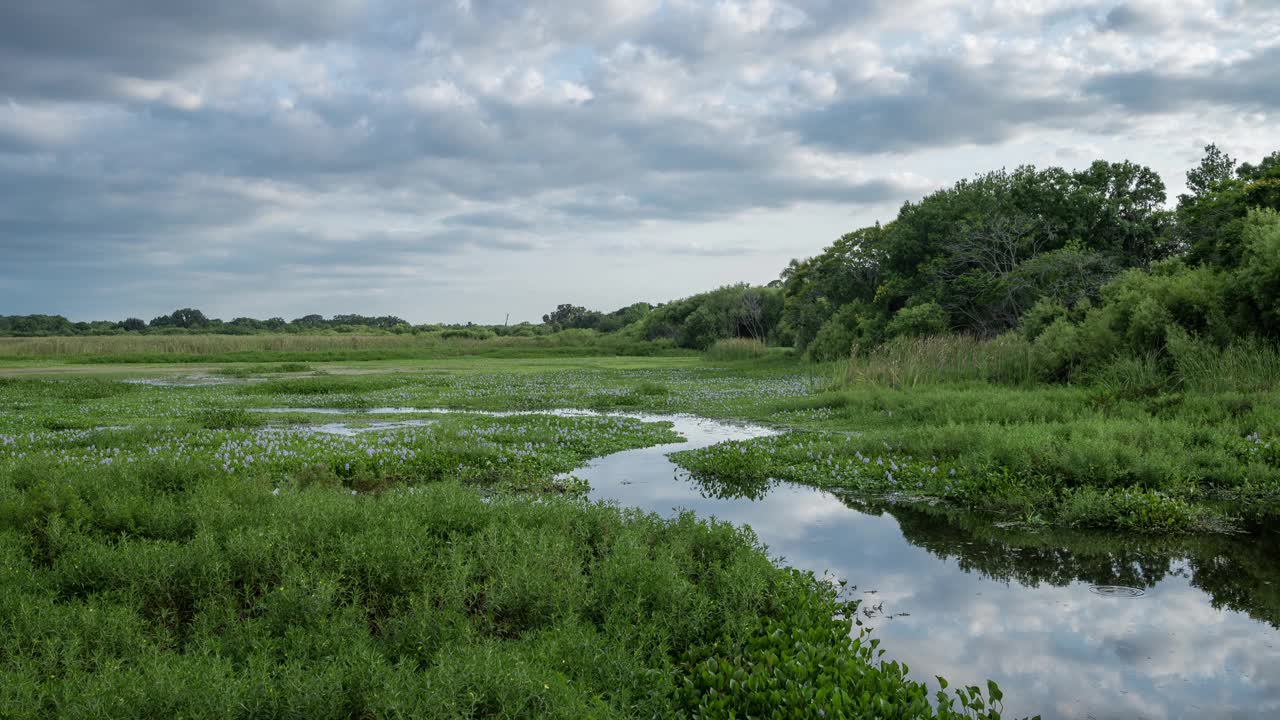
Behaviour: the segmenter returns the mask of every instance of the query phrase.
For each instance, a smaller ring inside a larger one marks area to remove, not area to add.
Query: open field
[[[577,357],[627,355],[689,355],[693,353],[664,345],[581,331],[529,337],[490,337],[481,339],[447,333],[362,335],[353,334],[307,335],[270,334],[239,336],[211,335],[174,335],[12,338],[0,336],[0,366],[11,364],[77,364],[275,362],[407,360],[488,356],[503,358],[542,357]]]

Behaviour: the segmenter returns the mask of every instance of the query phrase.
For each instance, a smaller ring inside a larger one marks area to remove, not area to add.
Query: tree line
[[[413,327],[403,319],[393,316],[366,316],[353,314],[335,315],[329,318],[314,314],[287,321],[277,316],[264,320],[242,317],[227,321],[207,317],[202,311],[192,308],[180,308],[169,314],[157,316],[149,322],[139,318],[129,318],[119,321],[72,322],[62,315],[0,315],[0,336],[49,336],[104,335],[131,333],[174,333],[251,334],[271,332],[303,332],[320,330],[353,331],[359,330],[408,331]]]
[[[1200,163],[1187,173],[1187,191],[1169,208],[1165,184],[1154,170],[1131,162],[1096,161],[1084,169],[1022,167],[985,173],[904,204],[892,221],[852,230],[811,258],[793,260],[769,286],[731,285],[659,305],[638,302],[608,313],[566,303],[543,316],[541,325],[483,326],[412,325],[395,316],[309,315],[291,320],[238,318],[223,323],[189,307],[145,321],[73,323],[58,315],[0,316],[1,335],[50,335],[191,332],[239,334],[267,332],[415,332],[438,330],[475,335],[538,335],[568,331],[610,333],[692,349],[706,349],[722,338],[747,338],[793,348],[812,360],[829,360],[864,353],[896,338],[958,333],[985,338],[1005,336],[1034,345],[1047,375],[1062,375],[1120,352],[1160,353],[1187,340],[1222,347],[1242,338],[1280,338],[1280,151],[1255,164],[1238,162],[1211,144]]]
[[[563,326],[626,331],[651,340],[666,339],[681,347],[705,349],[721,338],[749,338],[792,347],[813,360],[831,360],[869,351],[896,338],[958,333],[987,339],[1005,335],[1034,345],[1048,375],[1060,375],[1123,351],[1158,354],[1187,340],[1221,347],[1245,337],[1280,338],[1280,151],[1255,164],[1240,163],[1210,144],[1201,162],[1187,173],[1187,191],[1169,208],[1165,184],[1155,171],[1135,163],[1098,161],[1081,170],[1027,166],[985,173],[904,204],[893,221],[850,231],[814,257],[792,261],[769,287],[730,286],[652,307],[617,328],[621,311],[608,315],[565,304],[543,320]]]

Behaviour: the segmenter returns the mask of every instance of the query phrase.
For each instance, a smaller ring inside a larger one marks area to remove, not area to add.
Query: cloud
[[[988,67],[964,67],[959,63],[933,60],[909,69],[910,85],[902,92],[856,94],[798,115],[789,123],[805,140],[834,149],[863,153],[882,151],[905,152],[926,147],[967,143],[987,145],[999,143],[1030,127],[1063,127],[1079,121],[1091,108],[1065,96],[1038,96],[1009,90],[1018,85],[1006,70]]]
[[[0,90],[9,95],[56,97],[130,96],[130,92],[147,94],[143,84],[153,82],[151,93],[159,92],[156,82],[210,62],[238,48],[262,45],[286,47],[335,39],[359,21],[366,4],[361,0],[271,0],[267,2],[201,2],[197,0],[141,0],[125,3],[103,3],[90,0],[55,0],[37,3],[7,3],[0,7]]]
[[[1249,112],[1250,139],[1274,129],[1276,48],[1280,8],[1269,2],[1070,2],[970,4],[937,0],[720,0],[602,0],[579,3],[501,0],[425,3],[402,0],[148,1],[112,5],[81,0],[46,0],[0,6],[0,249],[6,252],[0,287],[35,267],[81,267],[73,282],[84,291],[107,287],[106,269],[122,265],[161,273],[149,285],[165,305],[221,302],[234,306],[234,294],[188,297],[199,262],[277,274],[276,297],[311,297],[328,262],[337,274],[364,261],[305,249],[363,247],[401,264],[458,262],[449,278],[482,299],[497,267],[512,274],[540,256],[566,294],[594,292],[582,247],[662,248],[665,232],[679,232],[689,272],[678,277],[655,264],[634,267],[635,281],[610,283],[609,306],[633,301],[623,293],[688,293],[697,267],[721,274],[760,214],[806,226],[817,211],[824,236],[755,237],[753,246],[774,248],[732,268],[768,280],[790,255],[810,254],[853,225],[888,219],[883,212],[935,186],[981,170],[1038,137],[1055,136],[1040,163],[1052,163],[1063,146],[1124,151],[1126,135],[1148,133],[1136,150],[1168,146],[1168,166],[1181,167],[1192,141],[1176,138],[1183,117],[1207,127],[1231,127],[1242,110]],[[82,313],[107,311],[103,303],[25,289],[0,292],[4,305]],[[391,271],[362,286],[372,304],[418,291]],[[305,273],[292,273],[292,257],[311,257]]]
[[[1153,32],[1159,30],[1163,23],[1159,16],[1135,5],[1127,3],[1122,3],[1112,8],[1105,16],[1100,24],[1102,29],[1112,31],[1134,33]]]
[[[1206,106],[1214,106],[1248,110],[1274,111],[1280,108],[1280,82],[1275,69],[1280,66],[1280,44],[1232,59],[1201,65],[1187,71],[1166,71],[1154,68],[1125,72],[1099,74],[1085,84],[1086,91],[1130,111],[1143,113],[1166,112]]]

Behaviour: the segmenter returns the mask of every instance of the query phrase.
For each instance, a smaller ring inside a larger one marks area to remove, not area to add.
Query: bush
[[[1027,341],[1034,341],[1051,325],[1059,319],[1067,319],[1068,311],[1066,307],[1055,300],[1048,298],[1043,298],[1038,301],[1020,318],[1018,331]]]
[[[1245,255],[1238,275],[1240,286],[1256,325],[1260,331],[1273,337],[1280,336],[1280,212],[1269,209],[1251,211],[1246,220],[1243,234],[1245,246]]]
[[[875,308],[860,301],[854,301],[843,306],[822,324],[813,340],[807,347],[806,351],[810,358],[821,361],[846,359],[859,348],[867,348],[877,346],[884,337],[883,318]]]
[[[886,336],[891,338],[896,337],[917,337],[941,334],[948,329],[948,319],[945,311],[935,303],[924,303],[917,305],[903,308],[897,312],[886,327]]]
[[[1041,332],[1036,339],[1033,351],[1034,365],[1041,376],[1047,379],[1063,380],[1069,378],[1084,356],[1085,350],[1081,344],[1081,330],[1065,318],[1058,318]]]

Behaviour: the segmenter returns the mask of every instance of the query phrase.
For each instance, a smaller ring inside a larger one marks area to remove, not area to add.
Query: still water
[[[1280,718],[1280,534],[1273,528],[1248,537],[1144,538],[1110,534],[1002,529],[972,517],[943,509],[843,498],[822,490],[779,482],[743,498],[695,481],[666,458],[670,452],[766,435],[774,430],[691,417],[617,413],[647,421],[671,421],[684,443],[621,452],[598,459],[573,473],[591,484],[591,498],[670,515],[681,509],[751,527],[778,562],[847,580],[863,601],[862,623],[874,627],[889,658],[908,664],[915,679],[931,682],[939,674],[955,684],[982,686],[991,678],[1004,690],[1006,718],[1039,714],[1046,719]],[[436,409],[384,408],[370,414],[450,412]],[[554,415],[593,415],[586,411],[565,410]],[[340,423],[328,431],[346,431]]]
[[[643,419],[672,421],[687,443],[622,452],[602,458],[573,473],[591,483],[593,497],[669,515],[678,507],[751,527],[773,555],[789,565],[847,579],[863,599],[864,623],[874,626],[890,658],[906,663],[915,678],[932,682],[936,674],[965,685],[997,681],[1005,694],[1006,718],[1037,714],[1047,718],[1280,718],[1280,536],[1273,532],[1241,539],[1140,539],[1094,534],[1001,530],[962,515],[937,510],[844,500],[830,493],[788,483],[776,483],[757,499],[724,497],[690,479],[665,457],[668,452],[758,436],[770,430],[685,417],[632,415]],[[1106,585],[1141,590],[1140,598],[1101,589]]]

